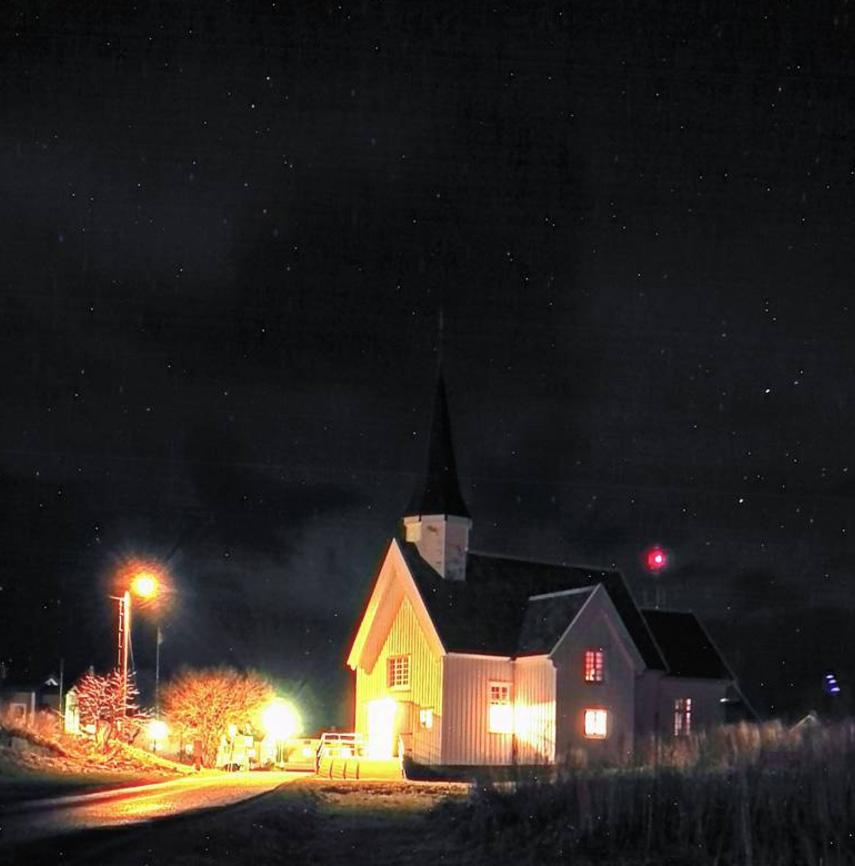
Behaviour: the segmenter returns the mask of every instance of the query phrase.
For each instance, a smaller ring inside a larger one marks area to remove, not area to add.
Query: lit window
[[[394,689],[406,689],[410,687],[410,657],[406,655],[392,656],[388,658],[387,667],[387,687]]]
[[[692,720],[692,699],[687,697],[676,699],[674,705],[674,736],[687,736],[691,734]]]
[[[433,708],[422,708],[419,712],[419,719],[421,727],[428,729],[432,729],[433,725]]]
[[[593,738],[602,739],[606,737],[607,733],[607,711],[602,709],[586,709],[584,716],[584,729],[586,738]]]
[[[507,734],[513,732],[513,710],[510,699],[510,683],[492,682],[489,685],[489,715],[488,720],[489,732]]]
[[[604,651],[601,649],[590,649],[585,651],[584,662],[584,680],[588,683],[602,683],[604,680]]]

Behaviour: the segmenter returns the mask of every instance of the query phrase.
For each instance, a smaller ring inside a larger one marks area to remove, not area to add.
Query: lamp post
[[[119,602],[118,633],[118,654],[117,665],[121,671],[122,685],[122,715],[127,716],[129,688],[129,666],[132,614],[132,598],[134,594],[142,600],[150,600],[156,596],[159,586],[158,577],[152,569],[140,568],[133,571],[128,587],[120,597],[112,597]],[[156,677],[159,680],[159,654],[160,630],[158,626],[157,668]]]

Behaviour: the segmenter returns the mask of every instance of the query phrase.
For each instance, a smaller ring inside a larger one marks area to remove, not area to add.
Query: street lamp
[[[143,602],[153,600],[158,594],[161,582],[159,569],[134,563],[124,570],[125,583],[128,587],[120,597],[112,596],[119,604],[118,635],[118,666],[122,673],[123,705],[122,714],[127,715],[129,684],[129,665],[132,613],[132,599],[135,595]],[[162,641],[161,629],[158,624],[157,631],[155,690],[156,715],[159,716],[159,683],[160,645]]]

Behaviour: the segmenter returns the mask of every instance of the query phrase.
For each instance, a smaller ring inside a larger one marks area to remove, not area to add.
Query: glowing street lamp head
[[[140,571],[133,576],[131,583],[131,591],[140,598],[147,599],[153,598],[157,592],[158,588],[158,581],[156,575],[148,571]]]
[[[262,725],[267,735],[277,740],[285,740],[295,735],[300,728],[301,722],[296,709],[288,702],[281,699],[275,699],[268,704],[262,713]]]

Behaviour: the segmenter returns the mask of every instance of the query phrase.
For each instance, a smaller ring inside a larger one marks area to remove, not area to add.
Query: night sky
[[[393,534],[422,468],[439,352],[438,310],[445,311],[442,350],[463,492],[474,518],[473,549],[531,558],[620,567],[642,601],[654,600],[640,552],[655,541],[669,549],[672,565],[661,580],[666,605],[702,614],[759,710],[793,714],[822,706],[821,675],[834,668],[846,699],[855,693],[853,315],[855,168],[855,13],[849,2],[468,2],[256,3],[213,0],[150,3],[64,2],[6,2],[0,15],[0,503],[0,653],[15,680],[40,680],[65,660],[67,677],[114,661],[111,577],[131,555],[157,558],[169,567],[174,588],[162,610],[139,614],[133,639],[142,682],[151,675],[155,615],[164,626],[163,667],[219,662],[258,667],[301,696],[314,724],[346,723],[345,652],[387,538]]]

